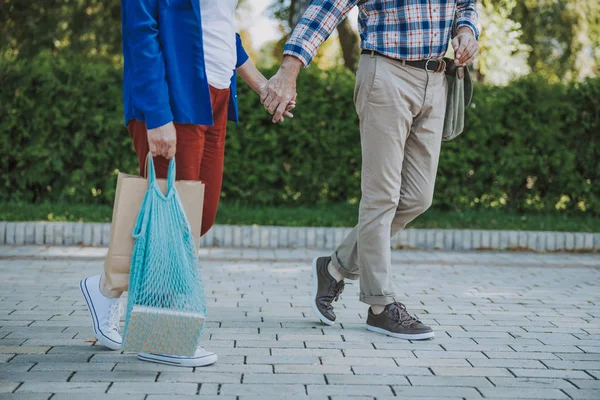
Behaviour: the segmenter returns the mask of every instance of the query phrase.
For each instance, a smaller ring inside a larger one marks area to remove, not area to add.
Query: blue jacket
[[[209,87],[205,70],[200,4],[199,0],[121,0],[122,12],[122,27],[124,62],[124,99],[125,123],[133,119],[144,120],[149,130],[163,125],[169,122],[188,123],[202,125],[213,125],[212,108]],[[231,82],[231,95],[228,118],[233,121],[238,122],[235,70]],[[239,35],[237,35],[237,68],[245,63],[248,57],[242,45]]]

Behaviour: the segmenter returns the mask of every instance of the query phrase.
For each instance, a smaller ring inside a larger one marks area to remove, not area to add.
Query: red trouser
[[[206,126],[175,123],[177,135],[176,158],[176,180],[201,180],[205,185],[205,190],[201,234],[204,235],[213,225],[216,217],[222,185],[226,131],[230,93],[230,89],[217,89],[210,87],[214,126]],[[131,120],[128,125],[128,129],[133,141],[135,150],[139,158],[140,176],[144,175],[146,157],[149,151],[146,126],[144,121]],[[153,158],[157,177],[165,179],[167,175],[169,162],[166,158],[160,156]]]

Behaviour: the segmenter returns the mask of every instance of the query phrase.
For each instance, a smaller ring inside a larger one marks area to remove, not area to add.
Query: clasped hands
[[[296,106],[296,80],[300,70],[303,65],[300,60],[292,56],[285,56],[282,65],[276,74],[267,82],[261,88],[260,99],[262,104],[269,113],[273,115],[272,122],[277,123],[284,120],[285,115],[293,119],[293,114],[289,113]]]

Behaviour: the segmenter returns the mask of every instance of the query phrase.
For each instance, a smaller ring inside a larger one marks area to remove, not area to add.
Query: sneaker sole
[[[203,367],[215,364],[218,360],[218,356],[215,354],[192,358],[148,353],[138,353],[138,359],[142,361],[151,362],[168,365],[175,366],[192,368],[195,367]]]
[[[86,302],[87,308],[92,320],[94,332],[96,338],[100,344],[112,350],[121,350],[122,345],[115,342],[108,338],[105,338],[99,331],[97,318],[94,311],[92,302],[88,292],[86,283],[87,279],[85,279],[80,281],[80,290]]]
[[[375,327],[367,324],[367,330],[374,332],[401,339],[410,340],[424,340],[434,338],[435,336],[434,332],[423,333],[419,334],[402,334],[389,331],[382,328]]]
[[[335,321],[332,321],[325,317],[319,310],[316,303],[316,299],[318,290],[318,282],[317,265],[317,261],[318,257],[313,260],[312,267],[313,276],[312,278],[313,282],[312,295],[312,307],[319,320],[326,325],[330,326],[334,325]]]

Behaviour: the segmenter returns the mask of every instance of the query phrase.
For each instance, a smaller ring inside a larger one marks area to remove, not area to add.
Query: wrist
[[[300,71],[304,65],[299,59],[293,56],[287,55],[284,58],[280,68],[282,71],[293,76],[294,78],[297,77]]]
[[[251,88],[258,94],[261,95],[262,91],[267,87],[268,81],[264,76],[262,76],[258,78],[251,84]]]
[[[467,34],[471,36],[475,37],[475,33],[471,27],[464,25],[462,27],[461,25],[457,31],[456,37],[457,36]]]

